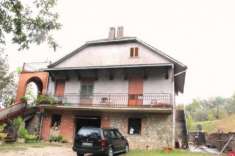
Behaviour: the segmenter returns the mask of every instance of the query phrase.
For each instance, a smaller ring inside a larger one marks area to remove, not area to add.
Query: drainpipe
[[[175,148],[175,134],[176,120],[176,113],[175,98],[175,86],[174,75],[175,77],[174,72],[174,64],[172,64],[172,81],[173,79],[172,84],[173,82],[172,87],[172,104],[173,108],[172,117],[172,148]]]
[[[186,70],[179,72],[175,74],[174,73],[174,63],[172,66],[172,71],[173,75],[172,80],[173,78],[173,84],[172,88],[173,92],[172,90],[173,95],[172,96],[173,112],[172,117],[173,115],[173,122],[172,126],[173,132],[172,145],[173,149],[175,147],[176,131],[176,111],[175,96],[175,83],[174,78],[180,75],[185,73],[186,71]]]

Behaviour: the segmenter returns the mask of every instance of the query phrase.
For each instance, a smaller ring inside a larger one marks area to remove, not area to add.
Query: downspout
[[[175,134],[176,120],[176,112],[175,108],[176,110],[175,103],[175,86],[174,75],[175,77],[174,72],[174,64],[172,64],[172,84],[173,82],[172,87],[172,104],[173,108],[172,117],[172,148],[175,148]]]
[[[176,111],[175,96],[175,82],[174,78],[180,75],[185,73],[186,71],[186,70],[179,72],[175,74],[174,73],[174,63],[172,66],[172,74],[173,72],[172,76],[173,74],[172,79],[173,82],[172,91],[173,89],[172,93],[173,93],[172,97],[173,111],[173,116],[172,114],[173,118],[173,122],[172,126],[173,130],[172,128],[173,134],[172,143],[172,147],[175,148],[176,131]]]

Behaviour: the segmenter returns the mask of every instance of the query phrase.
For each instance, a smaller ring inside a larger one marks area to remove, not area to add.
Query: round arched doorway
[[[25,96],[27,100],[27,104],[30,106],[36,105],[35,104],[35,102],[38,96],[42,94],[43,87],[43,83],[41,79],[38,77],[33,77],[29,79],[26,84],[25,91]]]

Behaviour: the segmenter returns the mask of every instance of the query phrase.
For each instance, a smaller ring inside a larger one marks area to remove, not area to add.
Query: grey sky
[[[54,61],[59,58],[75,49],[88,40],[106,38],[108,34],[108,30],[110,26],[124,26],[124,34],[127,36],[136,36],[144,41],[161,50],[182,62],[188,66],[186,78],[185,93],[176,98],[178,103],[182,102],[187,103],[193,98],[199,97],[203,98],[220,95],[223,96],[231,96],[235,90],[235,60],[235,4],[235,0],[134,0],[121,0],[117,1],[109,0],[98,0],[100,1],[89,0],[83,1],[79,0],[73,1],[63,0],[59,0],[56,8],[60,16],[60,21],[63,25],[62,29],[54,34],[60,46],[60,48],[55,52],[47,47],[47,45],[33,46],[30,50],[18,52],[16,47],[9,44],[6,48],[11,69],[12,71],[18,66],[22,66],[22,62],[30,62],[50,60]]]

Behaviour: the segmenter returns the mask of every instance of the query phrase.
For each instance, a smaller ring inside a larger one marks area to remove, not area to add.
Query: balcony
[[[66,94],[63,96],[54,96],[55,100],[56,98],[57,104],[55,105],[49,105],[43,104],[39,105],[41,106],[54,109],[55,108],[82,110],[87,110],[114,111],[138,111],[142,112],[143,111],[154,112],[158,111],[163,112],[171,112],[172,108],[171,95],[167,93],[159,93],[137,94],[131,94],[117,93],[113,94],[107,93],[102,93],[90,95],[85,95],[70,93],[71,94]]]

